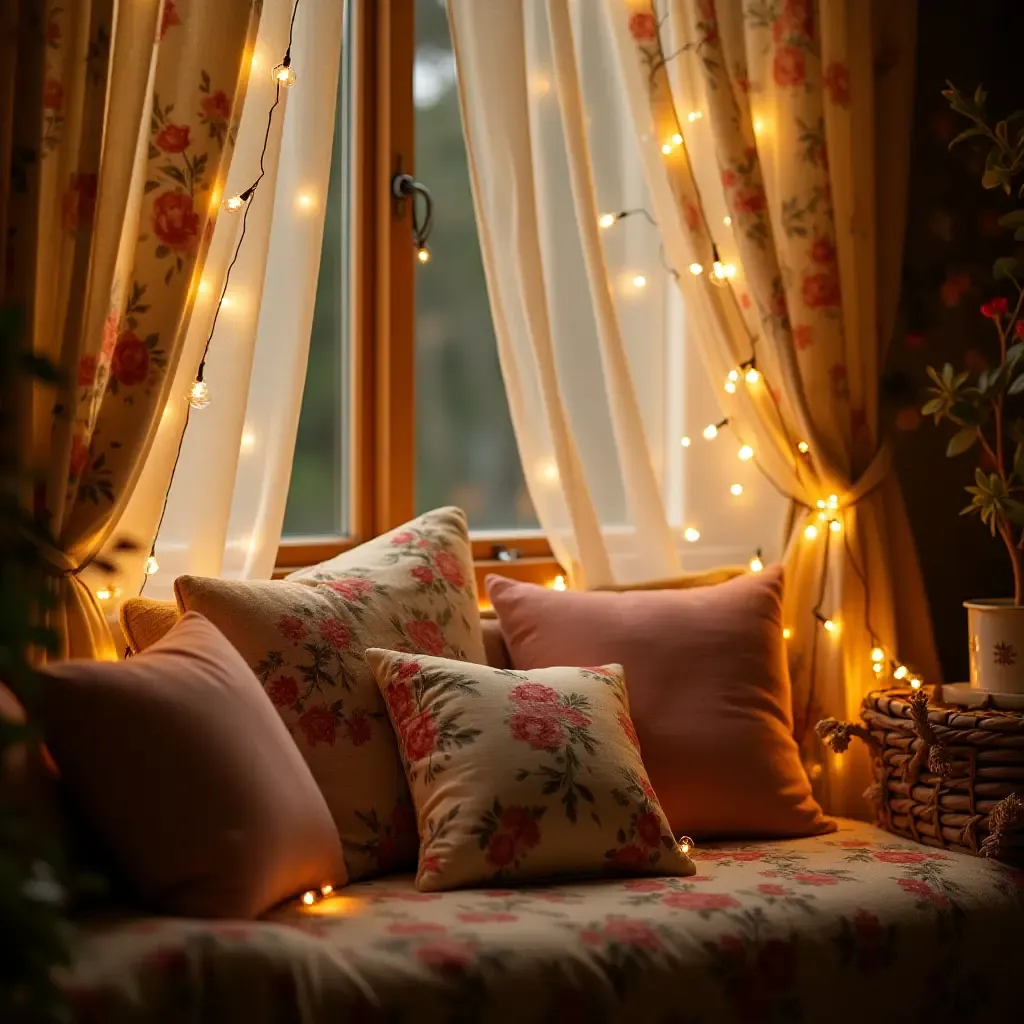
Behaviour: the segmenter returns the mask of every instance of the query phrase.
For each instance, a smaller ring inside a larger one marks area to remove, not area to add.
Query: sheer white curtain
[[[576,583],[590,586],[663,578],[684,570],[748,561],[759,548],[765,561],[779,556],[785,505],[750,461],[738,457],[745,439],[725,430],[712,442],[701,436],[706,425],[722,419],[717,393],[709,388],[673,276],[687,267],[672,267],[664,252],[647,191],[639,140],[620,75],[615,40],[600,4],[532,1],[481,4],[470,0],[448,0],[481,245],[511,414],[532,499],[558,558],[571,569]],[[609,227],[601,216],[635,210]]]
[[[250,204],[244,242],[230,280],[204,370],[212,404],[191,413],[155,551],[161,569],[146,580],[146,597],[170,598],[175,577],[184,573],[241,578],[270,576],[280,538],[306,371],[336,119],[337,81],[342,30],[342,3],[307,0],[297,9],[291,55],[297,82],[281,94],[264,165],[266,173]],[[121,523],[120,536],[136,539],[143,549],[131,557],[118,556],[122,596],[137,594],[150,542],[156,530],[188,408],[185,398],[199,363],[242,224],[242,213],[220,212],[176,381],[143,475]],[[256,178],[275,86],[270,73],[285,52],[294,0],[265,0],[258,40],[253,53],[247,99],[225,195],[238,194]]]

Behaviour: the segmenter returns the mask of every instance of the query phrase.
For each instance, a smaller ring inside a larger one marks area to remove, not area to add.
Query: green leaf
[[[921,411],[922,415],[932,415],[937,413],[942,409],[944,404],[942,399],[938,398],[934,398],[929,401],[922,407]]]
[[[1012,280],[1014,275],[1019,265],[1018,260],[1013,257],[1001,257],[994,262],[993,267],[993,276],[995,280]]]
[[[973,446],[977,439],[977,429],[974,427],[967,427],[957,432],[950,440],[946,451],[947,457],[954,457],[967,451]]]
[[[998,219],[998,225],[1008,228],[1020,228],[1024,227],[1024,209],[1018,209],[1005,214]]]
[[[996,169],[988,169],[983,175],[981,181],[982,187],[988,190],[994,189],[1000,187],[1003,182],[1003,172]]]
[[[1006,362],[1012,369],[1024,353],[1024,343],[1018,342],[1009,347],[1006,357]]]
[[[1007,393],[1010,395],[1016,395],[1024,391],[1024,374],[1021,374],[1014,379],[1007,389]]]

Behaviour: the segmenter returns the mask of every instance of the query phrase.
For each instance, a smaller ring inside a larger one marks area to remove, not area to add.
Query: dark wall
[[[920,0],[917,84],[901,322],[893,343],[885,385],[890,414],[894,416],[897,464],[922,563],[946,681],[967,679],[965,598],[1012,596],[1012,581],[1005,550],[974,517],[957,515],[968,500],[962,489],[973,475],[972,454],[950,461],[943,453],[951,430],[935,428],[917,414],[925,387],[925,366],[948,361],[977,368],[998,359],[998,343],[992,325],[977,312],[981,302],[999,293],[990,276],[993,259],[1012,252],[1012,237],[995,222],[1013,204],[1000,193],[983,191],[980,186],[982,155],[970,144],[949,151],[948,143],[967,123],[950,113],[940,93],[948,78],[965,91],[982,82],[990,94],[990,109],[1001,114],[1024,108],[1024,78],[1020,71],[1020,41],[1024,36],[1024,0]]]

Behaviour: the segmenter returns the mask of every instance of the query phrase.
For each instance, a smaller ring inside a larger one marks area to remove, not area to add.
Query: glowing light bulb
[[[870,655],[871,661],[877,664],[883,662],[885,657],[884,652],[881,648],[876,646],[872,648]]]
[[[315,205],[315,200],[313,194],[306,192],[302,192],[296,198],[296,204],[300,211],[307,212],[313,209]]]
[[[146,560],[143,567],[144,575],[151,576],[158,572],[160,567],[155,555],[150,555]]]
[[[726,215],[723,219],[723,224],[728,227],[732,225],[732,220],[731,216]]]
[[[804,533],[805,538],[809,540],[813,540],[817,538],[818,534],[818,529],[816,525],[812,524],[808,524],[805,528]]]
[[[827,503],[829,508],[834,509],[838,507],[838,498],[836,494],[831,494],[828,496]]]
[[[640,289],[646,286],[647,280],[645,276],[639,274],[633,277],[632,282],[633,286]]]
[[[680,441],[682,447],[687,448],[692,444],[690,436],[683,436]]]
[[[756,555],[749,560],[748,567],[751,572],[758,573],[762,571],[764,567],[761,558]]]
[[[724,389],[727,393],[732,394],[736,392],[737,388],[736,383],[731,380],[727,380],[724,385]]]
[[[835,519],[829,520],[829,528],[831,532],[836,533],[841,532],[842,528],[842,525],[839,520]]]
[[[787,640],[792,637],[792,631],[789,627],[785,627],[782,631],[783,639]]]
[[[735,483],[730,486],[730,493],[735,497],[742,495],[743,491],[743,487],[740,483]]]
[[[241,195],[236,194],[228,198],[223,205],[225,210],[229,212],[238,212],[244,205],[244,201]]]
[[[752,447],[748,445],[742,445],[737,452],[737,456],[740,461],[748,461],[754,457],[754,451]]]
[[[564,576],[558,574],[554,579],[551,585],[551,589],[558,591],[564,591],[567,589],[567,585]]]
[[[240,442],[240,448],[244,451],[249,451],[255,446],[255,436],[253,432],[247,430],[241,435]]]
[[[290,88],[295,82],[297,77],[291,66],[283,63],[276,66],[272,72],[272,80],[278,85],[283,88]]]
[[[102,602],[110,600],[113,595],[112,590],[106,586],[100,586],[95,592],[95,597]]]
[[[838,633],[840,627],[837,621],[828,618],[823,621],[823,626],[826,631],[833,634]]]
[[[671,142],[676,146],[681,145],[683,141],[683,136],[677,132],[671,138]]]
[[[617,219],[616,215],[609,213],[605,213],[600,216],[598,222],[600,228],[608,228],[612,226],[616,223]]]
[[[718,428],[716,424],[708,424],[703,431],[703,437],[708,440],[714,439],[718,433]]]
[[[764,131],[765,127],[765,122],[760,118],[755,118],[753,124],[753,130],[755,135],[759,135]]]
[[[553,460],[548,460],[541,465],[541,475],[544,480],[550,483],[554,483],[558,481],[559,477],[559,473],[557,465]]]
[[[883,672],[883,668],[882,664],[876,662],[872,664],[872,670],[874,674],[879,675]]]
[[[323,884],[320,891],[323,897],[327,897],[332,894],[334,890],[333,885],[329,884]]]
[[[187,398],[188,404],[194,409],[200,410],[205,408],[209,405],[211,400],[209,388],[206,382],[202,380],[194,380],[191,386]]]
[[[695,262],[690,264],[688,268],[690,273],[694,276],[700,276],[703,272],[703,266],[699,263]]]
[[[751,367],[745,372],[744,379],[748,385],[756,385],[761,379],[761,373],[755,367]]]
[[[199,296],[205,297],[211,290],[211,286],[209,282],[206,278],[202,278],[199,282],[197,289]]]
[[[661,146],[661,151],[664,155],[668,155],[672,153],[673,147],[671,143],[667,142]]]
[[[893,673],[893,677],[898,680],[906,678],[909,673],[909,671],[905,665],[898,665]]]
[[[800,441],[797,445],[797,450],[802,454],[807,454],[809,450],[809,444],[805,441]]]
[[[734,382],[738,381],[739,377],[739,372],[735,369],[728,371],[727,378],[728,380]]]
[[[316,896],[313,891],[308,891],[302,895],[302,901],[305,905],[310,906],[315,902]]]
[[[429,249],[425,246],[419,246],[417,249],[417,258],[420,263],[423,264],[430,262],[431,256]]]
[[[677,848],[681,854],[688,854],[695,845],[694,841],[689,836],[684,836],[678,841]]]
[[[919,689],[922,685],[922,680],[917,677],[912,677],[909,681],[911,687],[915,690]]]
[[[699,530],[693,527],[689,527],[684,530],[684,539],[689,542],[693,543],[699,540],[701,536]]]
[[[687,116],[687,120],[692,123],[698,120],[702,119],[703,115],[701,111],[694,110],[689,112]]]

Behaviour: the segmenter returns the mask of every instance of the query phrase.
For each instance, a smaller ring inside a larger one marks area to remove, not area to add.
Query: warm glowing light
[[[734,369],[729,371],[727,375],[727,379],[733,382],[737,381],[739,378],[739,372]]]
[[[898,680],[906,678],[909,673],[909,671],[905,665],[898,665],[893,673],[893,677]]]
[[[885,657],[884,652],[880,647],[873,647],[870,653],[870,658],[873,663],[879,663],[883,662]]]
[[[425,246],[420,246],[417,250],[417,258],[420,263],[423,264],[430,262],[431,256],[429,249]]]
[[[671,138],[671,142],[676,146],[681,145],[683,141],[683,136],[677,132]]]
[[[111,599],[113,595],[112,590],[106,586],[100,586],[95,592],[95,597],[100,601],[107,601]]]
[[[732,225],[732,220],[731,216],[726,215],[723,219],[723,224],[728,227]]]
[[[687,527],[684,531],[683,535],[685,540],[692,543],[698,541],[701,537],[699,530],[693,527]]]
[[[797,445],[797,450],[802,454],[807,454],[809,450],[809,444],[805,441],[800,441]]]
[[[917,677],[912,677],[909,681],[911,687],[916,690],[922,686],[922,680]]]
[[[688,112],[687,120],[691,123],[701,119],[703,115],[701,111],[695,111]]]
[[[640,289],[646,286],[647,280],[645,276],[639,274],[633,277],[632,282],[633,286]]]
[[[313,891],[308,891],[302,895],[302,901],[305,905],[310,906],[315,902],[316,896]]]
[[[538,72],[531,75],[530,80],[530,90],[533,95],[540,97],[547,95],[550,91],[551,87],[551,81],[549,77],[542,72]]]
[[[315,206],[315,198],[311,193],[303,192],[298,195],[296,199],[296,204],[300,211],[307,212],[312,210]]]
[[[740,483],[735,483],[730,486],[730,492],[733,496],[737,497],[743,494],[743,487]]]
[[[690,264],[688,269],[692,275],[697,276],[703,273],[703,266],[699,263],[695,262]]]
[[[241,451],[249,451],[255,446],[255,436],[253,432],[247,430],[241,435],[240,444]]]
[[[836,533],[841,532],[842,528],[842,525],[840,521],[836,519],[829,520],[829,528],[831,532]]]
[[[243,207],[244,201],[241,196],[236,194],[228,198],[224,203],[224,209],[230,212],[237,212]]]
[[[690,446],[692,442],[690,436],[683,436],[680,441],[682,447],[686,448]]]
[[[790,627],[785,627],[782,632],[783,638],[787,640],[792,637],[792,631]]]
[[[547,460],[541,467],[540,475],[546,482],[553,483],[557,482],[559,478],[559,473],[557,465],[553,460]]]
[[[712,282],[723,285],[736,276],[736,266],[731,263],[723,263],[719,260],[715,260],[712,269]]]
[[[826,631],[833,634],[838,633],[840,626],[835,620],[828,618],[823,621],[823,626]]]
[[[756,385],[761,379],[761,373],[755,367],[751,367],[745,372],[744,379],[748,385]]]
[[[230,308],[234,305],[234,300],[226,295],[221,299],[220,304],[221,308],[225,309]]]
[[[333,885],[329,884],[323,884],[320,891],[323,897],[327,897],[331,895],[334,890]]]
[[[882,664],[878,663],[872,663],[872,671],[877,675],[881,674],[883,670]]]
[[[150,576],[158,572],[160,567],[155,555],[150,555],[146,560],[143,567],[144,574]]]
[[[598,222],[600,228],[608,228],[612,226],[616,223],[617,219],[616,215],[609,213],[605,213],[600,216]]]
[[[205,381],[199,380],[194,380],[191,386],[187,398],[188,404],[194,409],[200,410],[207,407],[211,401],[209,388]]]
[[[764,567],[761,557],[755,556],[751,558],[748,564],[748,567],[751,572],[758,573],[762,571]]]
[[[718,428],[716,424],[708,424],[703,431],[704,438],[708,440],[714,439],[718,434]]]
[[[689,836],[684,836],[678,841],[677,848],[681,854],[688,854],[695,845],[694,841]]]
[[[833,509],[837,508],[838,504],[838,498],[836,494],[830,494],[827,499],[828,507]]]
[[[275,83],[283,88],[289,88],[296,82],[296,75],[293,69],[289,66],[282,63],[274,68],[272,74],[272,79]]]
[[[724,385],[724,389],[727,393],[731,394],[735,393],[737,389],[737,385],[731,380],[727,380]]]
[[[742,445],[737,452],[737,456],[740,461],[748,461],[754,457],[754,451],[752,447],[748,445]]]
[[[813,540],[817,538],[818,534],[818,529],[816,525],[812,524],[808,524],[805,528],[804,533],[805,538],[809,540]]]
[[[567,587],[566,581],[563,575],[557,575],[552,582],[551,587],[553,590],[560,591],[565,591]]]
[[[199,282],[197,290],[199,296],[207,296],[211,290],[211,286],[209,282],[206,278],[202,278]]]
[[[753,130],[756,135],[761,135],[765,128],[765,122],[760,118],[755,118],[753,124]]]
[[[668,155],[672,153],[673,147],[671,143],[667,142],[662,145],[661,150],[664,155]]]

